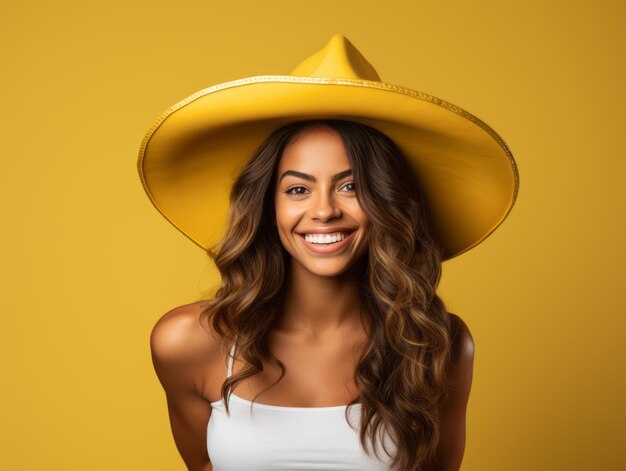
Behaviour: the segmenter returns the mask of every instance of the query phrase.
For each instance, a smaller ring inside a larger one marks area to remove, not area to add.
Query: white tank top
[[[231,416],[227,416],[222,399],[211,403],[212,411],[207,428],[207,449],[214,471],[239,471],[320,470],[389,471],[391,460],[382,448],[382,440],[378,440],[378,448],[381,461],[377,459],[370,443],[368,447],[372,456],[367,456],[360,443],[358,433],[347,423],[344,413],[347,406],[313,407],[295,407],[277,406],[248,401],[231,393],[229,402]],[[358,430],[361,408],[359,403],[350,407],[348,414],[350,421]],[[232,373],[235,345],[231,349],[228,364],[228,378]],[[384,435],[385,444],[390,453],[395,453],[396,448],[388,436]]]

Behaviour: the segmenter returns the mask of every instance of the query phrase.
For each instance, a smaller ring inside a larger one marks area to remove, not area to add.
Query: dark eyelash
[[[304,188],[303,186],[299,185],[295,185],[290,187],[285,190],[285,193],[290,193],[290,192],[292,189],[299,188]],[[292,194],[296,195],[296,193],[291,193]]]

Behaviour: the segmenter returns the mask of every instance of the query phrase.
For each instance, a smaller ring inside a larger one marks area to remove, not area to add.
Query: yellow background
[[[493,126],[511,147],[520,169],[520,194],[514,210],[496,232],[471,251],[445,264],[440,296],[470,326],[476,345],[474,382],[469,403],[464,471],[592,470],[626,470],[625,437],[626,358],[624,294],[625,235],[623,180],[625,176],[625,6],[621,1],[359,1],[165,2],[5,2],[0,21],[1,100],[0,209],[1,316],[0,336],[1,372],[0,468],[4,470],[185,470],[170,433],[164,394],[152,369],[148,335],[157,318],[172,307],[194,301],[216,278],[205,255],[157,213],[142,190],[135,166],[140,142],[150,125],[166,108],[198,90],[223,81],[260,74],[285,74],[337,33],[346,35],[376,68],[384,81],[420,90],[461,106]]]

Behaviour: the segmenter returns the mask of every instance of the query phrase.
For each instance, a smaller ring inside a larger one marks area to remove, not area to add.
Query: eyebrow
[[[316,182],[316,178],[312,175],[311,175],[293,170],[286,170],[279,179],[279,183],[286,176],[290,175],[304,179],[309,181]],[[352,169],[348,169],[331,176],[331,182],[335,182],[347,176],[352,175]]]

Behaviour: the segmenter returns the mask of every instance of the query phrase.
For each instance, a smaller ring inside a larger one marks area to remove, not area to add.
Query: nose
[[[333,195],[332,189],[330,192],[319,192],[315,198],[312,198],[312,204],[310,211],[312,219],[322,220],[324,221],[334,217],[341,217],[341,208],[337,205]]]

